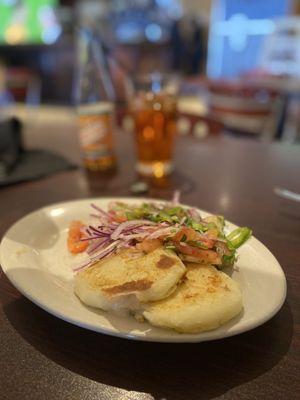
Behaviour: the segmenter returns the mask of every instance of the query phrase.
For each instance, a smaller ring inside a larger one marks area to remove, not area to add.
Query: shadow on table
[[[178,399],[210,399],[225,393],[231,389],[252,380],[273,368],[288,351],[293,333],[293,318],[289,304],[286,302],[280,312],[270,321],[252,331],[233,337],[218,341],[195,344],[171,344],[136,342],[107,336],[73,326],[46,313],[23,297],[5,306],[5,312],[10,322],[23,338],[37,350],[56,363],[78,374],[101,383],[129,390],[149,393],[156,399],[167,398]]]
[[[89,188],[89,194],[92,196],[102,196],[104,192],[108,193],[112,196],[137,196],[166,199],[171,199],[175,190],[179,190],[183,196],[194,191],[197,184],[195,181],[184,172],[176,170],[170,175],[162,178],[148,177],[144,177],[134,172],[134,169],[132,165],[132,169],[125,173],[118,170],[114,170],[106,172],[85,172],[86,182]],[[140,192],[133,189],[134,185],[138,183],[145,183],[145,191]]]

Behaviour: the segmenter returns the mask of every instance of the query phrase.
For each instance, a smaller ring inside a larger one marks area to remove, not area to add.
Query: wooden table
[[[286,274],[288,282],[287,300],[278,314],[263,326],[246,333],[219,341],[195,344],[166,344],[135,342],[102,335],[76,327],[46,313],[17,292],[2,274],[0,282],[0,398],[14,400],[139,399],[197,400],[202,399],[255,399],[286,400],[299,399],[300,381],[300,204],[278,198],[272,191],[276,185],[300,192],[300,147],[277,144],[264,144],[253,141],[221,137],[214,137],[198,142],[191,137],[179,139],[176,156],[177,171],[172,181],[150,190],[149,196],[169,199],[175,187],[181,188],[183,202],[224,215],[237,224],[251,226],[256,237],[265,243],[278,259]],[[32,210],[54,202],[93,196],[130,195],[129,186],[136,178],[133,171],[134,159],[130,136],[121,132],[118,136],[119,170],[116,176],[99,179],[91,185],[81,170],[60,173],[43,180],[11,186],[0,191],[0,236],[18,219]],[[46,126],[28,133],[27,144],[40,143],[45,147],[54,148],[74,160],[78,159],[75,130],[70,126]]]

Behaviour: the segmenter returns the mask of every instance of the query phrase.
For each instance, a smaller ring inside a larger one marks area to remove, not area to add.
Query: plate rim
[[[247,332],[260,326],[274,317],[282,307],[285,301],[287,293],[287,282],[285,274],[280,264],[277,259],[269,249],[262,242],[252,235],[251,239],[258,243],[271,258],[281,276],[281,297],[276,306],[270,313],[261,318],[248,322],[246,326],[230,331],[218,335],[218,329],[197,333],[199,334],[186,334],[176,333],[179,335],[166,337],[153,337],[145,335],[133,334],[93,325],[92,323],[85,322],[69,316],[62,312],[53,308],[44,302],[40,302],[38,298],[28,293],[17,280],[7,274],[10,268],[6,271],[2,261],[2,253],[8,233],[19,223],[30,216],[45,210],[61,206],[67,206],[77,202],[93,202],[101,200],[112,201],[117,199],[125,201],[129,200],[139,202],[145,201],[166,202],[169,200],[155,198],[119,196],[102,196],[100,197],[83,198],[52,203],[38,208],[26,214],[15,222],[7,229],[2,237],[0,244],[0,267],[6,277],[15,288],[26,298],[40,308],[57,318],[76,326],[99,333],[115,337],[137,341],[164,343],[197,343],[215,340],[220,340]],[[188,208],[193,207],[197,208],[201,212],[210,215],[216,215],[198,207],[180,203],[180,205]],[[238,226],[230,221],[225,218],[225,221],[231,225]],[[208,335],[210,336],[201,338],[201,335]],[[168,329],[158,328],[166,331]]]

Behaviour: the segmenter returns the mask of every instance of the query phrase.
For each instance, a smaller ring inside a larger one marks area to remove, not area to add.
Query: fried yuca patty
[[[168,297],[160,301],[144,304],[144,309],[143,316],[153,325],[165,328],[171,328],[179,332],[186,333],[195,333],[215,329],[227,322],[241,312],[242,308],[242,297],[238,283],[224,273],[219,271],[214,266],[202,266],[198,264],[190,263],[186,263],[187,271],[184,279],[175,291]]]
[[[176,289],[178,282],[187,270],[181,260],[171,251],[165,250],[161,247],[146,255],[142,255],[138,258],[132,258],[132,251],[128,250],[104,260],[77,274],[74,281],[74,289],[76,294],[83,303],[90,306],[100,308],[104,310],[128,308],[133,310],[140,307],[140,302],[153,301],[163,299]]]

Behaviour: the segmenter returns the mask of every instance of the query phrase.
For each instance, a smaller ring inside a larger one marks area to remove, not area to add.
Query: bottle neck
[[[89,27],[81,27],[78,29],[77,42],[77,69],[76,73],[77,77],[77,83],[75,87],[74,95],[75,103],[78,105],[84,103],[109,102],[114,102],[116,97],[106,57],[104,51],[101,39],[95,30],[94,30]]]

